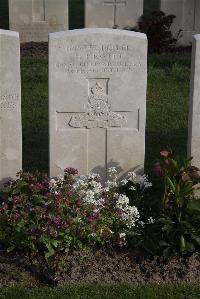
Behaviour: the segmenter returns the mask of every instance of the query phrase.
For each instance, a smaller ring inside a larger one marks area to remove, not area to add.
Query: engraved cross
[[[32,0],[33,11],[33,15],[34,21],[39,21],[44,22],[46,19],[46,0]]]
[[[71,132],[75,130],[84,135],[85,142],[87,150],[86,155],[86,172],[93,171],[97,171],[94,167],[98,164],[104,166],[98,169],[98,173],[103,177],[106,178],[107,168],[109,156],[107,155],[108,151],[108,137],[111,130],[117,131],[126,130],[135,130],[139,131],[139,109],[134,110],[125,108],[112,109],[108,94],[109,86],[109,78],[88,78],[88,100],[86,105],[82,111],[78,112],[67,112],[59,110],[56,110],[57,118],[57,130],[61,132],[66,131]],[[90,156],[90,153],[93,153],[93,160]],[[61,166],[56,165],[62,170]]]
[[[114,9],[113,14],[113,28],[117,28],[117,7],[120,6],[126,6],[127,2],[126,0],[107,0],[109,1],[104,1],[104,5],[105,5],[113,6]]]

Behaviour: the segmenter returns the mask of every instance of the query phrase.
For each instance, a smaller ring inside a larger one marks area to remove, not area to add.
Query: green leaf
[[[56,248],[58,247],[58,241],[56,240],[51,240],[51,244]]]
[[[167,181],[171,188],[174,193],[176,189],[174,184],[170,178],[169,177],[165,178],[167,179]]]
[[[10,246],[7,250],[8,253],[12,252],[15,248],[14,244],[13,246]]]
[[[157,219],[163,224],[172,225],[176,223],[169,218],[163,218],[165,217]]]
[[[188,209],[195,212],[199,212],[200,214],[200,200],[196,199],[195,199],[191,201],[190,201],[188,205]]]
[[[200,236],[197,236],[192,234],[191,237],[200,247]]]

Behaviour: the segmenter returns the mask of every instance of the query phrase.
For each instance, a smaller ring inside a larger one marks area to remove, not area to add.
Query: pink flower
[[[79,207],[81,206],[81,202],[80,198],[76,200],[76,204],[78,208]]]
[[[172,156],[172,152],[167,150],[162,150],[161,152],[160,150],[160,155],[163,157],[167,158]]]
[[[89,223],[93,223],[97,218],[97,215],[91,215],[93,216],[89,216],[88,219]]]
[[[121,209],[117,208],[116,210],[116,214],[119,216],[123,215],[124,213],[125,212]]]
[[[14,205],[15,205],[21,202],[21,198],[17,197],[13,197],[12,202]]]

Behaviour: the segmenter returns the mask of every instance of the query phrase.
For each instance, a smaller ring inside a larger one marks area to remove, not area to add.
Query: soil
[[[60,264],[59,268],[53,277],[45,273],[39,273],[36,268],[23,259],[18,257],[13,257],[7,254],[0,252],[0,287],[6,286],[34,287],[53,285],[61,286],[66,284],[89,283],[132,283],[137,284],[154,283],[158,284],[169,283],[187,283],[196,285],[200,283],[200,262],[194,255],[187,258],[176,257],[169,259],[162,257],[144,257],[140,256],[136,253],[125,250],[121,251],[111,250],[98,250],[87,255],[80,254],[76,254],[65,257]]]
[[[95,283],[99,282],[104,283],[154,283],[158,284],[169,283],[189,283],[196,284],[200,283],[200,262],[193,256],[185,259],[183,258],[173,258],[168,260],[162,257],[146,258],[139,256],[135,253],[128,251],[109,251],[97,251],[92,255],[85,257],[75,256],[69,257],[68,261],[63,267],[61,271],[57,273],[56,278],[58,285],[63,285],[69,283]]]
[[[28,42],[30,43],[25,43],[21,44],[21,57],[23,57],[44,58],[48,57],[48,43],[46,42],[42,42],[38,43],[34,42]]]

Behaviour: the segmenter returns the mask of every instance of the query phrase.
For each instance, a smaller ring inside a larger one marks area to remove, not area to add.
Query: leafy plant
[[[142,16],[138,24],[139,28],[139,31],[144,33],[147,35],[149,47],[149,52],[156,52],[158,53],[167,52],[174,48],[179,37],[180,33],[178,34],[177,38],[174,38],[170,29],[176,16],[172,15],[166,15],[164,12],[160,11],[154,11],[151,16]]]
[[[195,188],[200,179],[198,172],[199,169],[191,165],[192,159],[188,159],[180,157],[175,157],[171,151],[163,150],[161,153],[161,161],[157,164],[155,169],[164,184],[164,191],[162,199],[162,207],[161,214],[155,226],[157,229],[157,233],[161,228],[161,233],[159,237],[159,242],[158,247],[163,249],[165,254],[178,253],[182,255],[199,251],[200,247],[200,200],[195,197]]]

